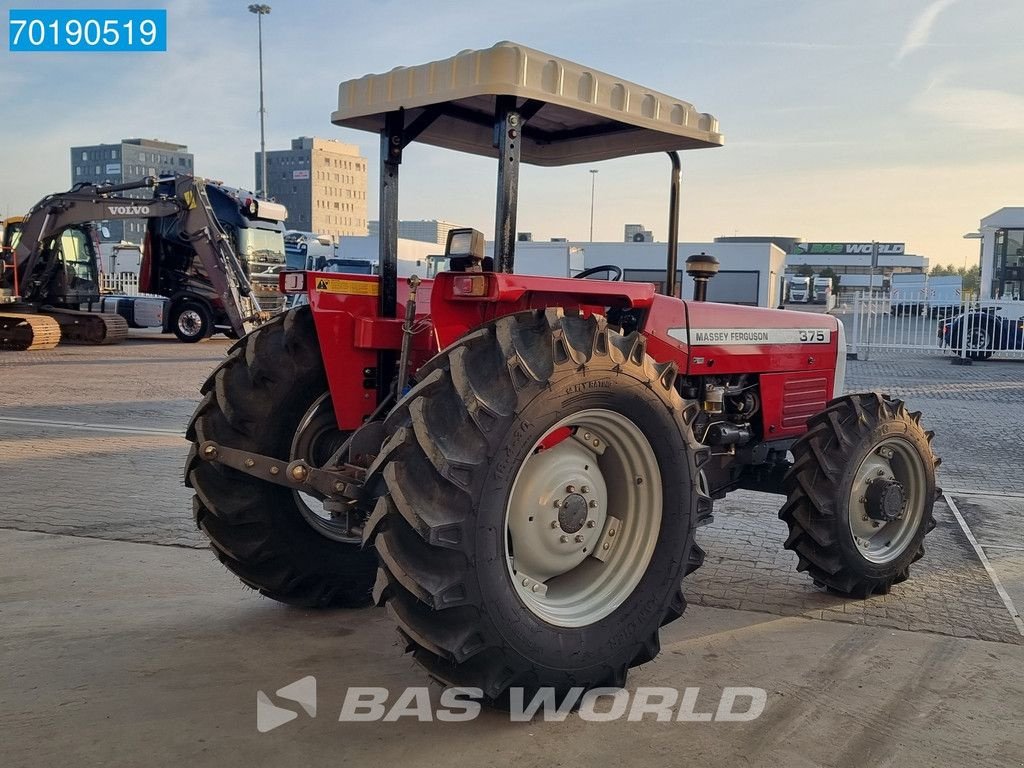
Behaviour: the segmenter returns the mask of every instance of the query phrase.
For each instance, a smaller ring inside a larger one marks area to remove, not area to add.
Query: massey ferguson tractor
[[[281,314],[238,341],[201,390],[204,396],[189,426],[186,483],[195,490],[194,517],[222,563],[247,585],[278,601],[308,607],[386,605],[408,652],[442,684],[479,688],[491,703],[506,700],[510,689],[622,686],[628,669],[658,656],[660,628],[684,613],[683,579],[704,561],[694,531],[712,520],[712,502],[739,488],[787,495],[780,516],[790,528],[785,545],[816,584],[862,599],[906,580],[933,523],[936,460],[918,414],[881,393],[844,395],[845,344],[842,324],[828,315],[714,304],[702,300],[717,263],[703,254],[686,260],[695,285],[693,300],[681,300],[677,248],[679,151],[723,144],[716,120],[678,99],[519,45],[502,43],[490,48],[342,83],[333,123],[380,134],[380,275],[286,272],[280,276],[283,291],[307,294],[308,303]],[[622,276],[613,264],[569,278],[532,277],[513,273],[519,164],[558,166],[663,151],[671,158],[668,252],[663,294],[649,284],[593,278],[595,273]],[[429,280],[397,279],[398,180],[404,152],[413,141],[498,158],[494,258],[485,257],[483,234],[466,229],[448,237],[449,270]]]

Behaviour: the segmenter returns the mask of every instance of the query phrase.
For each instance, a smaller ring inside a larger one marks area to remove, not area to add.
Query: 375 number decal
[[[823,343],[829,340],[826,330],[822,329],[812,329],[808,330],[799,330],[799,339],[801,343]]]

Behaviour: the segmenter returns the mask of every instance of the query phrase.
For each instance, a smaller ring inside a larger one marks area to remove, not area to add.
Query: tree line
[[[944,265],[936,264],[929,270],[929,276],[935,277],[946,276],[958,276],[962,278],[963,282],[963,288],[965,292],[976,293],[980,284],[980,269],[979,265],[975,264],[967,268],[963,266]]]

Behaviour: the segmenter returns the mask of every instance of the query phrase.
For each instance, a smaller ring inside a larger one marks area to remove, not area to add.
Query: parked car
[[[980,307],[980,306],[958,315],[946,318],[939,323],[937,332],[941,346],[948,347],[958,353],[965,350],[967,357],[973,360],[984,360],[990,358],[996,351],[1013,350],[1024,350],[1024,318],[1011,319],[999,315],[1000,306]]]

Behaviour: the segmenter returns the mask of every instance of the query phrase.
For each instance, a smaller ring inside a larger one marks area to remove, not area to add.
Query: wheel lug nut
[[[244,462],[245,467],[250,468],[252,468],[255,464],[255,460],[251,458],[247,458]]]
[[[559,527],[559,523],[557,520],[553,520],[550,525],[551,529],[556,529]]]
[[[590,493],[591,490],[589,486],[584,485],[580,488],[581,493],[585,494]]]
[[[561,535],[560,538],[560,542],[563,543],[568,543],[569,539],[570,538],[566,535]]]
[[[608,537],[612,537],[616,534],[614,533],[616,532],[614,528],[610,528],[607,533]]]
[[[587,432],[585,432],[584,435],[584,439],[589,441],[591,438],[591,433]]]
[[[559,508],[563,505],[562,504],[561,500],[557,499],[555,499],[553,503],[554,508]]]
[[[581,535],[577,534],[574,538],[575,543],[583,543],[584,539],[585,538]]]
[[[566,492],[572,494],[570,493],[575,493],[575,486],[570,484],[566,486]]]
[[[876,472],[877,476],[883,476],[884,474],[884,470],[880,469],[879,468]]]
[[[597,508],[599,505],[597,500],[591,500],[589,503],[589,507],[592,508]]]
[[[588,520],[586,524],[587,528],[592,528],[596,527],[596,521],[592,520]]]
[[[603,544],[602,548],[603,550],[607,550],[610,549],[610,544],[606,542],[606,543]]]
[[[540,585],[535,583],[531,588],[534,593],[539,592],[540,588]]]
[[[524,578],[522,581],[522,586],[527,587],[529,586],[529,579]]]

